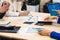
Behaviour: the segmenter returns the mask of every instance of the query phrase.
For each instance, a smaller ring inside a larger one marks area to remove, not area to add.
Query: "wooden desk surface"
[[[27,24],[23,24],[23,23],[26,19],[26,17],[21,17],[23,18],[19,17],[9,17],[5,19],[9,20],[11,23],[8,25],[12,25],[21,26],[21,28],[32,27],[39,27],[47,29],[53,31],[60,32],[60,27],[57,25],[52,25],[46,26],[48,25],[41,26],[33,25],[36,23],[30,24],[32,25]],[[42,36],[37,33],[29,33],[25,34],[25,36],[20,35],[20,32],[16,33],[4,33],[0,32],[0,36],[2,36],[12,38],[21,39],[34,40],[55,40],[47,36]],[[32,15],[35,16],[45,17],[46,16],[51,16],[48,14],[41,13],[35,12],[31,12]]]

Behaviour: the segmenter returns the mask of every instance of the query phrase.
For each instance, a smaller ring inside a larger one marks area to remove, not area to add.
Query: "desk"
[[[23,18],[19,17],[11,17],[13,18],[9,17],[6,19],[12,22],[8,25],[12,25],[21,26],[21,28],[32,27],[39,27],[47,29],[53,31],[60,32],[60,27],[59,26],[49,25],[51,26],[44,25],[46,26],[41,26],[33,25],[36,23],[30,24],[32,25],[27,24],[23,24],[23,23],[26,19],[26,17],[21,17]],[[47,36],[42,36],[37,33],[29,33],[24,36],[20,35],[19,31],[18,33],[4,33],[0,32],[0,36],[9,37],[10,38],[21,39],[34,40],[55,40]],[[38,16],[42,17],[51,16],[49,14],[45,13],[32,12],[29,12],[34,16]],[[11,18],[11,19],[10,20],[10,18]]]

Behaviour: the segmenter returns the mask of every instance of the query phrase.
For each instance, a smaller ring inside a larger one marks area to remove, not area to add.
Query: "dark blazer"
[[[5,11],[4,13],[0,13],[0,19],[2,19],[6,13]]]
[[[22,11],[27,10],[27,7],[25,2],[24,1],[21,9]]]

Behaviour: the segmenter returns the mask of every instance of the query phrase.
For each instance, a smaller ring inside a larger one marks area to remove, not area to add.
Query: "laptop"
[[[48,9],[52,17],[53,16],[59,16],[58,11],[59,9],[60,11],[60,4],[58,3],[51,3],[48,5]]]
[[[19,26],[7,26],[9,27],[4,26],[0,26],[0,32],[11,33],[17,33],[18,31],[21,27]]]

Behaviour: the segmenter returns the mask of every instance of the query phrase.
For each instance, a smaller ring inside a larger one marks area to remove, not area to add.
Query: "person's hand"
[[[2,7],[0,9],[0,13],[3,13],[8,11],[8,8]]]
[[[60,10],[58,10],[58,14],[60,15]]]
[[[50,33],[52,33],[48,30],[44,29],[39,31],[38,30],[38,34],[42,35],[43,36],[50,36]]]
[[[25,16],[29,14],[29,11],[20,11],[19,14],[20,12],[19,16]]]
[[[57,19],[59,17],[55,16],[51,16],[47,17],[43,20],[48,20],[46,21]]]
[[[46,21],[47,19],[47,22],[50,18],[51,17],[47,17],[43,19]]]
[[[3,13],[7,11],[8,10],[4,7],[1,7],[0,9],[0,13]]]
[[[3,2],[2,5],[3,5],[0,9],[0,13],[4,13],[4,12],[8,11],[10,5],[9,2]]]

